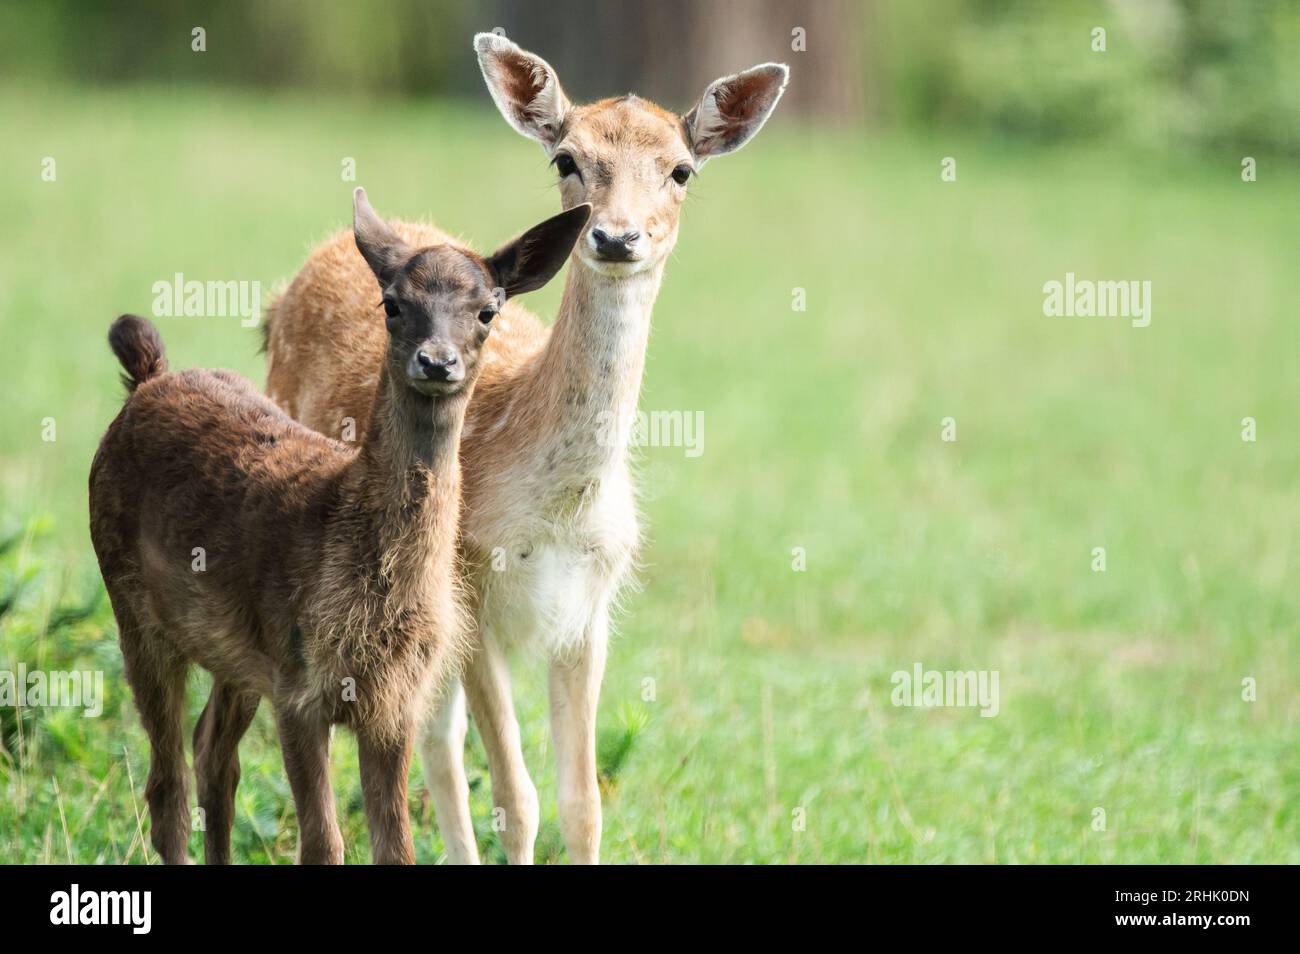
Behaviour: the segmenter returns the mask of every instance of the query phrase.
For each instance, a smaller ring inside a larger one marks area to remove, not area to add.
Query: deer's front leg
[[[479,864],[479,857],[469,807],[469,791],[464,768],[464,751],[467,728],[466,706],[464,691],[459,681],[455,681],[437,702],[424,728],[421,746],[421,757],[427,786],[433,800],[438,828],[442,836],[448,861],[452,864]]]
[[[413,747],[413,731],[404,726],[396,738],[381,738],[363,730],[357,732],[359,763],[364,805],[372,849],[372,859],[374,864],[414,864],[415,860],[407,800],[408,777]]]
[[[286,770],[295,802],[299,827],[299,844],[298,857],[300,864],[342,864],[344,852],[341,834],[338,827],[329,773],[329,723],[311,714],[300,713],[289,704],[276,706],[276,717]]]
[[[538,799],[535,787],[529,777],[523,755],[519,729],[513,706],[508,666],[503,652],[487,639],[483,639],[465,665],[464,688],[488,758],[494,804],[504,817],[500,835],[510,864],[532,864],[539,819]]]
[[[605,662],[608,637],[608,617],[602,611],[593,623],[583,646],[572,655],[552,660],[549,670],[549,691],[552,731],[557,761],[558,809],[562,833],[570,859],[574,864],[598,864],[602,819],[596,760],[596,712]]]

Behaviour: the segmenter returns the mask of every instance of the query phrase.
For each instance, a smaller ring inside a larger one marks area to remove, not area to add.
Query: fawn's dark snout
[[[454,351],[448,348],[431,347],[418,350],[408,366],[408,376],[413,380],[424,380],[438,382],[455,383],[463,379],[463,365]]]

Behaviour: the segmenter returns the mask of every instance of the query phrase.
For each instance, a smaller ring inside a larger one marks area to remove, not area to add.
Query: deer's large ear
[[[358,249],[369,265],[382,286],[390,284],[401,264],[409,257],[410,249],[390,227],[377,214],[369,203],[364,189],[358,186],[354,191],[354,236]]]
[[[474,46],[485,82],[494,101],[507,122],[517,131],[540,142],[549,148],[556,144],[563,119],[570,105],[560,86],[556,72],[545,61],[496,33],[480,33],[474,37]]]
[[[709,85],[699,103],[683,117],[694,156],[702,162],[708,158],[732,152],[741,147],[761,129],[782,95],[789,78],[789,68],[784,64],[766,63],[734,75],[722,77]]]
[[[583,203],[563,212],[533,227],[512,242],[508,243],[486,260],[496,285],[509,297],[541,288],[560,270],[586,225],[593,206]]]

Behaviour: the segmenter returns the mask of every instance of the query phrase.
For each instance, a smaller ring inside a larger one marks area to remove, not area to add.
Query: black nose
[[[636,231],[630,231],[618,236],[611,236],[601,228],[592,228],[591,234],[598,257],[604,260],[613,261],[626,261],[632,257],[632,246],[640,237],[640,233]]]
[[[447,381],[453,373],[458,362],[458,357],[454,354],[445,355],[440,359],[436,359],[421,349],[417,354],[417,361],[426,378],[432,381]]]

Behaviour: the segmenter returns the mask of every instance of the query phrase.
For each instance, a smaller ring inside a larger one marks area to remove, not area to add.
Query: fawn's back
[[[352,458],[354,451],[296,424],[236,374],[224,371],[186,370],[149,379],[136,389],[106,433],[91,469],[91,533],[115,606],[120,599],[140,624],[163,635],[185,657],[241,686],[269,695],[275,666],[294,666],[299,648],[293,645],[295,606],[320,554],[301,544],[315,538],[333,502],[330,478]]]

